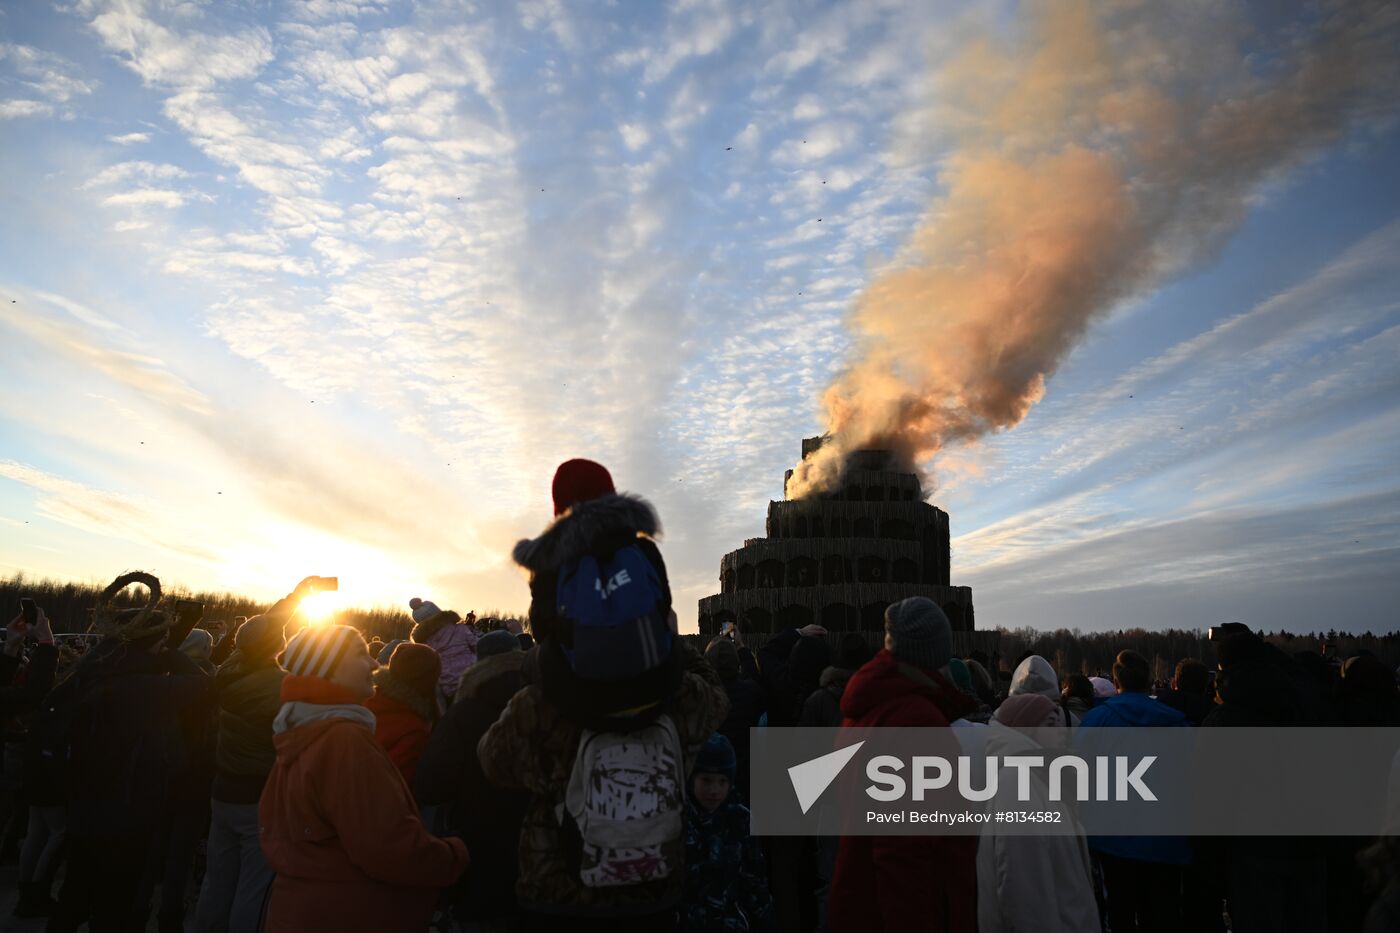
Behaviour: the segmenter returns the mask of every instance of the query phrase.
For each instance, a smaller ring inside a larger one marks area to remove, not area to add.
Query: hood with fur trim
[[[436,721],[438,714],[436,698],[420,691],[393,674],[389,668],[382,668],[374,672],[373,681],[377,689],[376,696],[388,697],[399,702],[429,724]]]
[[[661,532],[661,527],[653,506],[638,496],[618,492],[577,504],[558,518],[537,538],[520,540],[513,550],[513,559],[521,566],[534,573],[553,570],[589,551],[599,539],[609,536],[635,537],[639,534],[655,539]]]
[[[458,702],[478,697],[491,683],[504,675],[519,674],[527,679],[531,676],[526,671],[528,659],[533,660],[531,653],[517,650],[495,655],[479,660],[462,674],[454,699]]]
[[[835,666],[829,666],[822,671],[819,682],[820,687],[829,690],[838,697],[844,692],[845,688],[855,671]]]
[[[410,635],[410,640],[419,644],[424,644],[430,641],[438,632],[449,626],[454,626],[462,621],[461,615],[452,610],[441,610],[429,618],[415,624]]]

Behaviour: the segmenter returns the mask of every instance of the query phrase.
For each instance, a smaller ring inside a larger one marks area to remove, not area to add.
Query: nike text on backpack
[[[605,556],[587,554],[561,568],[557,590],[558,615],[568,623],[569,634],[563,640],[565,653],[574,672],[583,678],[602,681],[625,680],[657,667],[669,657],[673,638],[667,619],[664,590],[658,572],[639,547],[631,543]]]

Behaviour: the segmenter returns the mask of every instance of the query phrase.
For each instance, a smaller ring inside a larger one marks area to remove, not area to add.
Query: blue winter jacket
[[[1127,726],[1143,727],[1156,726],[1187,726],[1188,722],[1184,714],[1144,693],[1125,693],[1105,698],[1097,705],[1084,714],[1080,722],[1081,727],[1104,726],[1122,727]]]
[[[1189,723],[1183,713],[1143,693],[1127,693],[1105,698],[1081,717],[1080,728],[1107,727],[1188,727]],[[1087,841],[1091,849],[1102,854],[1147,862],[1184,865],[1192,862],[1189,838],[1176,836],[1089,836]]]

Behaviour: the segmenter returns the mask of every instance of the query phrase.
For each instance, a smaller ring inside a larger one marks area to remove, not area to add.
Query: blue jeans
[[[257,804],[232,804],[212,799],[206,870],[197,908],[195,930],[199,933],[257,933],[261,920],[264,904],[273,876],[260,847]]]

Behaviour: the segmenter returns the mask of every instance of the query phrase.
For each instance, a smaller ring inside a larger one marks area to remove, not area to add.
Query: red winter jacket
[[[376,717],[375,738],[384,749],[401,773],[408,787],[412,788],[417,764],[427,746],[431,730],[427,721],[417,712],[400,700],[383,692],[377,686],[375,694],[364,703]]]
[[[842,836],[829,899],[829,925],[832,933],[902,933],[909,930],[930,933],[976,933],[976,838],[960,836]],[[852,676],[840,700],[844,727],[942,727],[947,734],[947,745],[929,751],[955,761],[961,749],[947,724],[975,709],[975,704],[940,674],[901,663],[885,649]]]
[[[276,872],[263,933],[301,933],[319,929],[340,933],[425,933],[440,890],[456,881],[468,866],[468,853],[461,839],[432,837],[424,827],[413,799],[399,772],[364,723],[350,718],[324,718],[302,723],[275,735],[276,763],[270,773],[259,806],[261,845],[268,864]],[[317,678],[288,676],[283,682],[283,701],[344,705],[355,703],[347,690]]]

